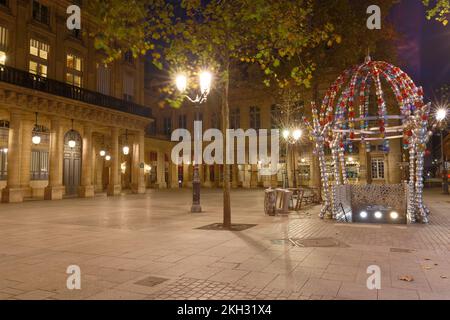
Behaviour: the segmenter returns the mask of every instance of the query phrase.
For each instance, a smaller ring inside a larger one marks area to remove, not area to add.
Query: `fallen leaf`
[[[424,266],[423,268],[427,270],[429,270],[433,268],[430,266]]]
[[[436,264],[435,262],[434,266],[438,266],[437,262]]]
[[[429,261],[432,259],[428,258],[423,259]]]
[[[399,280],[409,282],[415,281],[414,280],[413,276],[409,275],[402,275],[404,276],[399,276]]]
[[[443,279],[447,279],[448,277],[443,275],[439,276]]]

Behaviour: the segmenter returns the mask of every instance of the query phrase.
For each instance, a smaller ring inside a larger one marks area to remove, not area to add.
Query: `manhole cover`
[[[168,279],[156,277],[151,276],[146,278],[145,278],[135,282],[135,284],[143,286],[152,287],[160,284],[168,280]]]
[[[290,238],[289,240],[294,244],[297,246],[302,247],[348,247],[350,246],[341,241],[337,239],[333,238],[301,238],[303,239],[296,238]]]
[[[208,225],[197,228],[195,229],[208,230],[225,230],[238,231],[242,231],[250,228],[256,226],[256,224],[233,224],[231,225],[231,229],[226,229],[224,228],[222,223],[214,223],[209,225]]]
[[[405,253],[410,253],[414,251],[410,249],[400,248],[390,248],[390,252]]]

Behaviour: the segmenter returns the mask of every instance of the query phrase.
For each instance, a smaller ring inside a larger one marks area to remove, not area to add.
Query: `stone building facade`
[[[64,196],[93,197],[94,193],[104,191],[111,195],[119,194],[123,188],[138,193],[145,192],[144,163],[145,129],[152,121],[150,108],[144,107],[144,59],[135,59],[127,53],[122,60],[105,66],[101,54],[95,50],[91,39],[84,36],[81,32],[68,30],[66,26],[66,9],[73,1],[17,0],[0,1],[0,186],[3,202],[19,202],[27,198],[60,199]],[[94,28],[88,17],[83,16],[82,29]],[[130,152],[122,152],[123,147],[128,147]]]
[[[170,161],[171,150],[175,143],[170,141],[171,132],[178,127],[193,130],[194,119],[203,120],[203,129],[221,128],[220,98],[213,92],[206,103],[198,107],[186,102],[179,110],[168,106],[162,109],[155,106],[159,96],[145,79],[148,74],[143,58],[134,58],[127,52],[120,61],[105,65],[102,54],[94,49],[93,41],[80,32],[68,30],[66,26],[67,8],[74,1],[56,0],[0,0],[0,188],[2,202],[19,202],[25,199],[59,199],[72,196],[91,197],[96,193],[115,195],[125,192],[144,193],[146,188],[169,188],[188,187],[192,185],[193,167],[191,163],[178,166]],[[303,140],[290,150],[287,161],[282,147],[277,175],[269,176],[260,175],[261,165],[233,165],[231,171],[232,186],[246,188],[280,186],[287,179],[292,186],[294,173],[298,185],[319,186],[320,178],[317,161],[309,141]],[[275,129],[277,96],[272,89],[250,87],[246,84],[233,83],[230,93],[230,128]],[[370,154],[360,150],[347,157],[349,178],[356,183],[397,182],[404,178],[399,166],[402,156],[400,145],[394,145],[389,153],[382,152],[376,145]],[[204,187],[220,187],[222,183],[223,165],[200,165],[200,178]],[[309,114],[310,91],[304,91],[304,113]],[[319,96],[323,95],[333,78],[323,80],[319,88]],[[82,27],[88,30],[95,28],[88,16],[83,16]],[[40,142],[33,139],[38,134]]]
[[[193,168],[192,164],[185,164],[176,168],[170,161],[170,151],[173,144],[168,142],[165,149],[163,141],[168,141],[173,130],[184,127],[192,132],[194,120],[199,119],[203,121],[203,130],[210,128],[221,128],[220,98],[213,92],[206,103],[196,106],[188,102],[178,109],[167,107],[154,112],[155,120],[148,132],[149,136],[158,138],[160,147],[157,151],[152,148],[153,143],[149,138],[146,147],[154,154],[159,153],[159,157],[154,156],[152,163],[152,173],[147,182],[148,187],[168,186],[175,187],[184,186],[191,187]],[[305,136],[300,142],[288,148],[289,153],[286,157],[284,140],[280,136],[280,161],[277,174],[270,177],[260,175],[261,165],[232,165],[230,174],[232,187],[252,188],[256,187],[281,186],[286,185],[287,180],[292,187],[295,180],[297,185],[302,185],[316,187],[320,185],[320,175],[317,157],[314,155],[312,145]],[[399,140],[393,140],[389,152],[383,151],[382,144],[372,144],[370,153],[355,144],[353,153],[347,155],[346,163],[349,180],[353,183],[384,183],[395,184],[407,178],[407,169],[404,165],[404,157]],[[277,106],[280,98],[273,89],[261,88],[250,88],[245,85],[230,87],[230,128],[255,129],[269,129],[276,128]],[[222,185],[223,165],[208,165],[202,164],[200,168],[201,183],[206,187],[218,187]],[[301,93],[304,100],[304,113],[307,117],[311,112],[310,105],[312,90],[305,90]],[[323,80],[318,89],[318,95],[322,98],[329,86],[337,75]],[[146,92],[146,100],[154,99],[155,94],[147,87]],[[332,160],[330,154],[327,159],[329,172],[332,173]],[[388,96],[389,101],[393,101],[392,97]],[[164,169],[158,170],[162,165]]]

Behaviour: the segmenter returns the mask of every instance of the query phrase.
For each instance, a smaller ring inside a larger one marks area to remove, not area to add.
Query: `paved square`
[[[202,190],[203,213],[193,214],[188,212],[192,195],[190,190],[150,190],[144,195],[131,195],[109,198],[100,196],[93,199],[71,199],[59,201],[32,201],[19,204],[0,204],[0,299],[450,299],[450,198],[431,191],[426,192],[425,199],[432,213],[430,225],[383,225],[341,224],[316,218],[320,207],[310,207],[298,214],[293,213],[288,216],[270,217],[263,214],[263,190],[237,190],[232,192],[233,223],[257,225],[244,231],[219,231],[197,229],[203,226],[221,221],[221,190]],[[281,239],[289,238],[335,239],[348,246],[330,247],[299,247]],[[378,265],[381,270],[381,290],[368,290],[366,286],[368,276],[366,272],[368,265]],[[68,290],[66,269],[70,265],[78,265],[81,269],[81,290]],[[413,281],[400,280],[406,276],[412,277]]]

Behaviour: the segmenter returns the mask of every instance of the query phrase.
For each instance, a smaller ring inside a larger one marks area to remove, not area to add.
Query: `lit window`
[[[2,26],[0,26],[0,64],[3,65],[5,64],[6,60],[6,53],[8,45],[8,30]]]
[[[30,46],[29,51],[30,53],[29,72],[36,75],[47,77],[48,62],[48,58],[50,47],[49,45],[43,42],[34,39],[30,39]]]
[[[68,55],[67,53],[67,61],[66,68],[67,66],[66,78],[66,82],[74,86],[81,87],[82,85],[82,58],[79,57],[73,54],[69,53]]]
[[[36,150],[32,150],[31,155],[31,160],[30,169],[31,179],[34,180],[47,180],[48,178],[49,159],[49,155],[48,151]]]
[[[374,158],[371,160],[372,178],[373,179],[383,179],[385,178],[384,159],[382,158]]]

